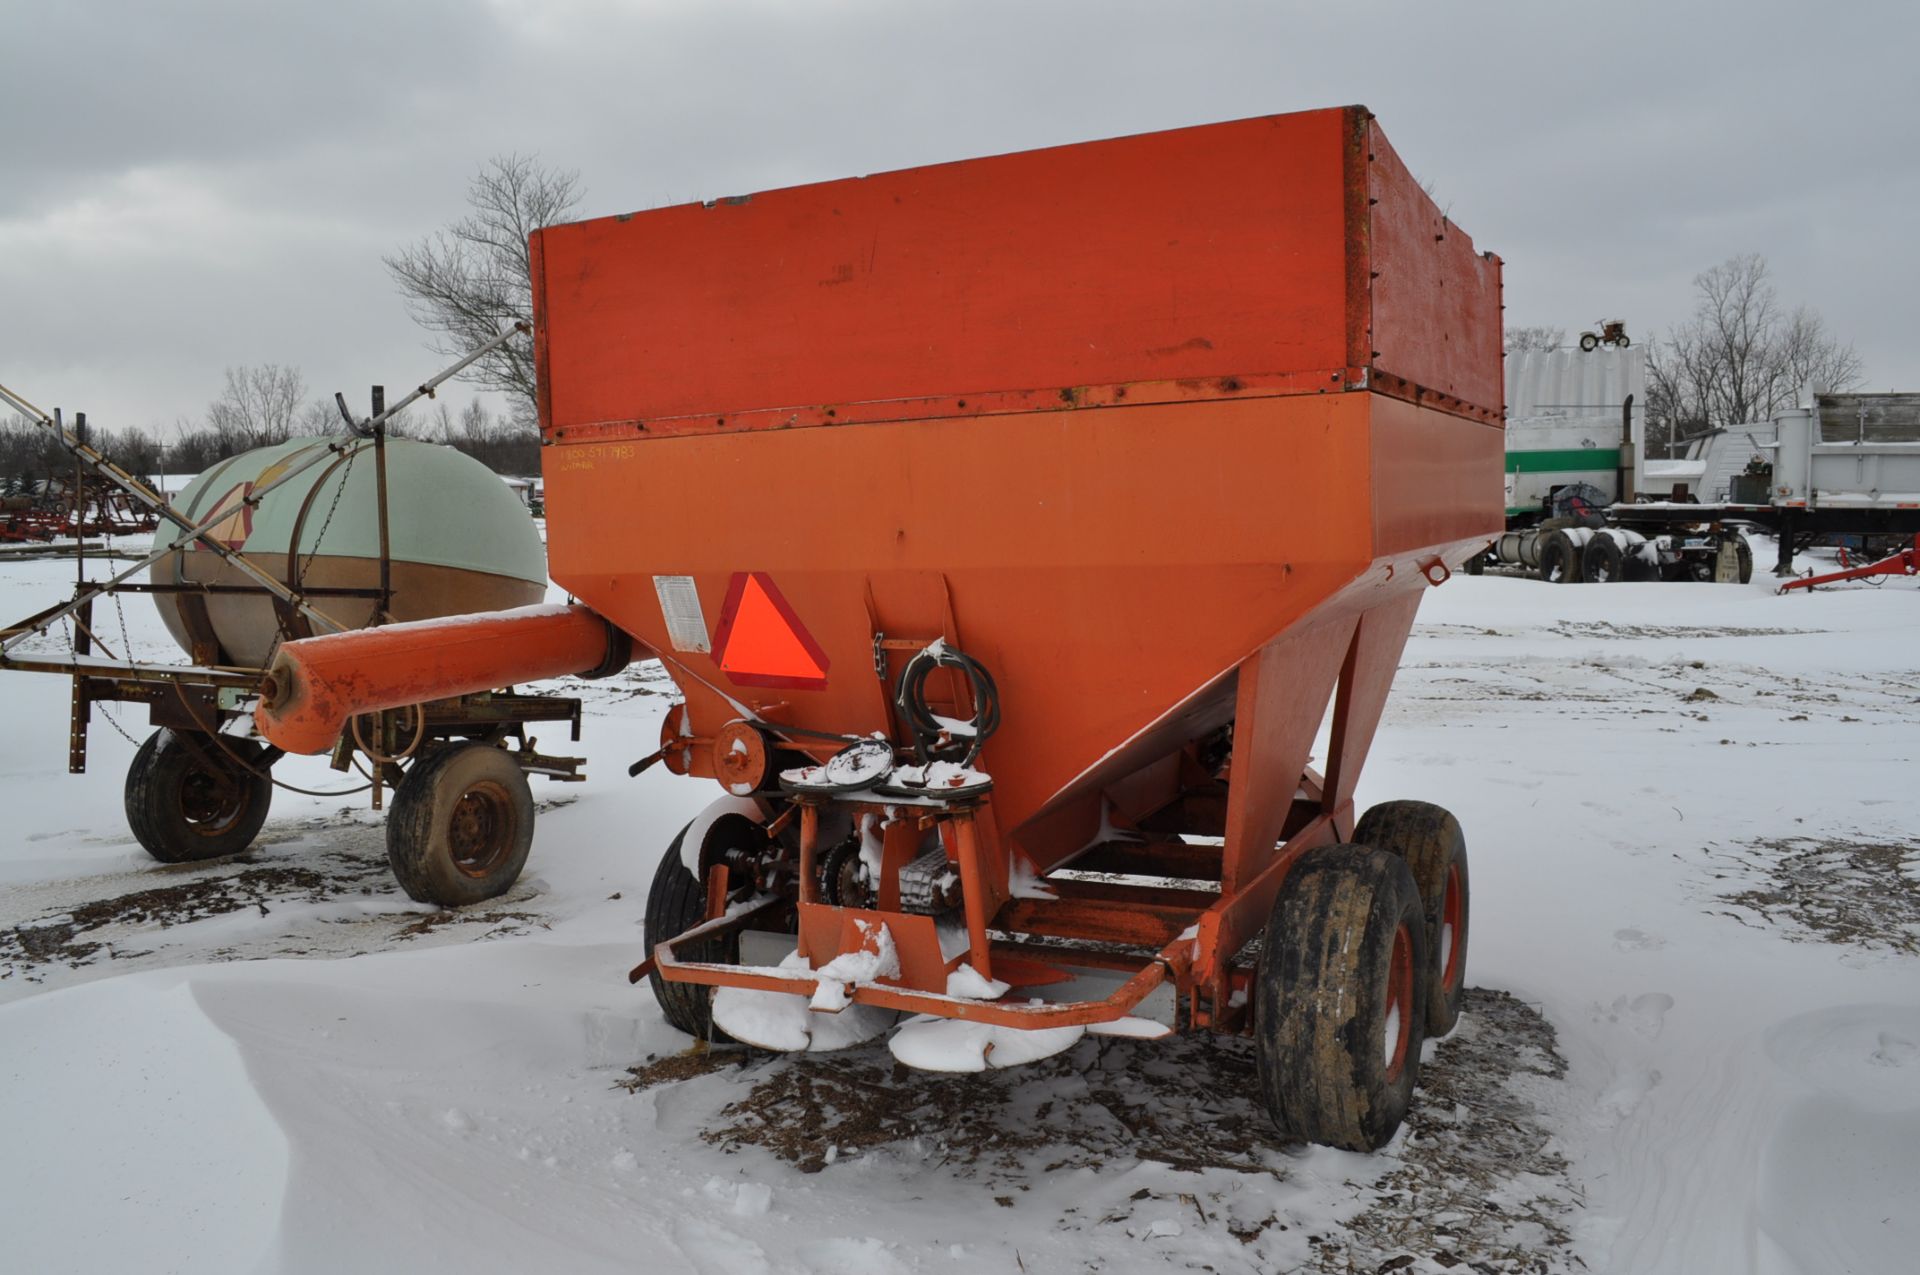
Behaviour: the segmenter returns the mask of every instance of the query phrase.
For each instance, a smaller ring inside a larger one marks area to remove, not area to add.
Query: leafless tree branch
[[[527,240],[532,231],[565,220],[579,202],[579,174],[545,168],[533,157],[511,154],[490,158],[469,184],[467,216],[382,260],[401,291],[416,322],[436,335],[435,350],[455,358],[486,342],[514,321],[531,321],[531,265]],[[535,377],[530,340],[522,336],[476,364],[464,378],[512,397],[515,419],[531,423],[535,406]]]

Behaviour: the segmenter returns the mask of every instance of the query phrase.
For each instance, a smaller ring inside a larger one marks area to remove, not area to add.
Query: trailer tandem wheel
[[[1406,860],[1387,852],[1355,844],[1322,847],[1307,852],[1287,875],[1268,921],[1256,980],[1254,1029],[1258,1080],[1265,1105],[1282,1134],[1355,1152],[1376,1150],[1392,1138],[1410,1106],[1425,1034],[1426,928],[1419,890]]]
[[[1577,583],[1582,581],[1580,549],[1564,531],[1556,529],[1542,534],[1539,539],[1537,554],[1541,580],[1552,583]]]
[[[704,920],[706,903],[705,871],[718,862],[737,864],[742,872],[768,848],[764,828],[742,814],[723,814],[707,823],[700,854],[701,878],[688,871],[681,856],[685,838],[701,820],[692,821],[676,835],[662,856],[649,891],[645,914],[645,940],[649,949],[690,929]],[[666,982],[656,969],[649,974],[649,984],[670,1026],[708,1043],[728,1043],[733,1039],[712,1024],[713,986]],[[679,956],[689,962],[738,963],[739,939],[735,932],[680,949]],[[729,869],[729,884],[738,885],[736,870]]]
[[[1586,582],[1605,583],[1626,579],[1625,556],[1621,546],[1612,536],[1602,533],[1592,536],[1582,551],[1582,574]]]
[[[251,844],[267,816],[273,788],[265,773],[264,748],[244,740],[192,740],[165,728],[155,731],[137,750],[125,779],[124,806],[128,824],[139,844],[157,861],[174,864],[198,861],[238,853]],[[251,772],[234,759],[255,767]]]
[[[1444,808],[1422,801],[1396,800],[1370,807],[1355,827],[1353,842],[1394,854],[1407,862],[1419,890],[1426,921],[1427,950],[1429,958],[1425,1018],[1426,1036],[1445,1037],[1457,1023],[1464,995],[1466,962],[1470,927],[1470,880],[1464,835],[1458,820]]]
[[[411,899],[444,907],[459,907],[495,898],[509,890],[522,871],[533,841],[534,811],[528,779],[512,755],[492,745],[474,742],[444,748],[415,763],[397,787],[386,825],[388,857],[396,879]]]

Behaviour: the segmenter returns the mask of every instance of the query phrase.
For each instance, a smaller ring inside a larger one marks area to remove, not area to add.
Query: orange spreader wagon
[[[1132,1013],[1156,987],[1174,992],[1176,1029],[1251,1033],[1267,1105],[1287,1134],[1358,1149],[1384,1143],[1407,1110],[1424,1035],[1449,1031],[1459,1010],[1466,947],[1467,869],[1459,824],[1437,806],[1391,801],[1356,821],[1352,795],[1422,593],[1502,527],[1501,265],[1437,210],[1362,107],[1232,122],[896,172],[551,227],[531,239],[551,573],[583,606],[289,643],[260,716],[269,738],[308,748],[349,712],[602,665],[628,641],[661,660],[685,698],[667,717],[659,759],[726,792],[663,856],[648,907],[647,977],[676,1027],[783,1048],[827,1048],[886,1029],[906,1062],[965,1070],[1038,1057],[1090,1031],[1151,1036],[1166,1029]],[[739,939],[753,929],[795,936],[779,965],[742,964]],[[1307,762],[1331,705],[1325,774]]]

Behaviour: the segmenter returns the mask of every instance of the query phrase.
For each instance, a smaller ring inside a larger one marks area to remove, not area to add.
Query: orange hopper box
[[[851,1003],[1018,1029],[1112,1023],[1170,984],[1182,1029],[1255,1030],[1258,970],[1246,946],[1278,923],[1298,864],[1355,834],[1354,789],[1421,595],[1503,527],[1501,265],[1434,206],[1363,107],[1259,118],[899,171],[555,226],[531,238],[551,576],[661,660],[686,699],[667,718],[660,754],[674,770],[720,781],[727,806],[695,823],[671,871],[699,870],[692,933],[653,946],[644,965],[674,1022],[699,1024],[712,986],[814,995],[821,966],[888,933],[902,968],[850,986]],[[1391,931],[1427,964],[1376,989],[1388,998],[1453,990],[1465,941],[1434,918],[1464,913],[1464,859],[1451,884],[1419,880],[1429,923]],[[898,774],[840,789],[794,781],[855,738],[887,739],[901,764],[953,758],[961,789],[903,796]],[[930,645],[991,674],[992,705],[963,666],[938,661],[919,692],[930,721],[998,723],[970,761],[968,734],[920,739],[902,705],[902,673]],[[796,933],[807,967],[774,971],[713,958],[725,937],[753,926]],[[946,977],[963,965],[1051,1000],[946,998]],[[878,864],[835,878],[864,829],[885,847]],[[930,857],[951,869],[931,905],[916,871]],[[1323,766],[1308,762],[1330,704],[1334,730]],[[1074,991],[1092,968],[1118,987]]]

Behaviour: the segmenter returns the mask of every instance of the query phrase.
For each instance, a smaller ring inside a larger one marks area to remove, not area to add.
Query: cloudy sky
[[[1402,155],[1477,242],[1505,257],[1509,322],[1582,327],[1605,313],[1645,336],[1685,316],[1693,274],[1741,250],[1767,255],[1784,299],[1811,303],[1863,356],[1870,388],[1920,390],[1920,73],[1920,17],[1905,3],[1549,3],[1074,3],[917,0],[319,0],[298,4],[253,0],[0,0],[0,381],[43,405],[85,409],[102,425],[161,425],[202,415],[227,366],[276,361],[301,368],[313,393],[413,383],[437,367],[378,260],[461,213],[466,180],[488,155],[516,150],[580,172],[589,216],[939,161],[1238,117],[1357,102],[1373,108]]]

